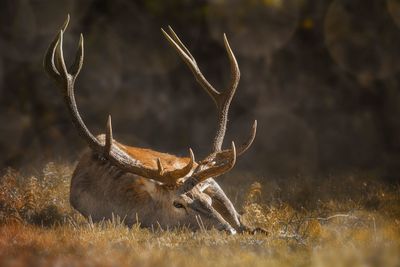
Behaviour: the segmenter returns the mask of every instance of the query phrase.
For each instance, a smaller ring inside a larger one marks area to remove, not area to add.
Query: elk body
[[[194,230],[201,228],[214,228],[232,233],[252,230],[242,224],[240,216],[229,199],[214,179],[232,169],[238,156],[244,153],[251,145],[255,137],[257,124],[255,120],[248,140],[242,145],[238,147],[232,142],[229,149],[221,149],[226,129],[229,106],[236,90],[240,76],[239,67],[225,35],[224,42],[231,66],[231,80],[229,88],[224,91],[217,91],[202,74],[194,58],[172,29],[169,26],[169,33],[162,31],[168,41],[188,66],[201,86],[205,90],[215,103],[218,115],[218,128],[213,144],[213,151],[203,160],[197,162],[190,148],[188,157],[180,157],[147,149],[124,145],[113,139],[111,120],[109,116],[104,134],[95,137],[87,128],[80,115],[74,98],[74,83],[82,67],[84,51],[83,36],[81,35],[76,57],[70,69],[66,67],[63,54],[63,36],[69,22],[69,15],[60,31],[50,45],[44,59],[44,66],[49,75],[54,78],[61,87],[73,122],[81,137],[86,140],[89,148],[81,157],[72,176],[70,192],[70,202],[73,207],[86,217],[96,221],[110,218],[115,215],[120,216],[128,226],[137,223],[144,227],[155,227],[169,228],[184,226]]]

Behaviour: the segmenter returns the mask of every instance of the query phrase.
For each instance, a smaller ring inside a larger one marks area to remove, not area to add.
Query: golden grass
[[[130,229],[124,226],[117,217],[113,220],[95,224],[87,221],[70,207],[68,201],[69,179],[72,169],[70,165],[49,163],[39,175],[26,177],[13,170],[6,170],[0,181],[0,266],[180,266],[400,266],[400,188],[385,186],[368,179],[364,180],[351,177],[336,184],[332,180],[310,185],[316,190],[308,190],[309,183],[303,187],[289,182],[286,188],[280,188],[280,196],[276,196],[276,191],[264,196],[261,184],[255,183],[250,186],[243,202],[244,219],[249,224],[266,228],[271,233],[267,236],[260,234],[231,236],[214,230],[193,233],[185,229],[170,231],[141,229],[138,225]]]

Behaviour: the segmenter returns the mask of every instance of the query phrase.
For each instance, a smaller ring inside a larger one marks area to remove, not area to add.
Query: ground
[[[4,171],[0,179],[0,266],[196,266],[400,266],[400,186],[381,183],[370,177],[329,177],[323,180],[302,179],[298,177],[286,182],[262,183],[254,182],[245,188],[243,196],[235,205],[239,205],[247,224],[266,228],[270,234],[240,234],[232,236],[214,230],[194,232],[183,229],[170,231],[166,229],[143,229],[136,225],[131,228],[125,227],[119,218],[101,223],[93,223],[86,220],[70,207],[68,200],[69,181],[73,164],[50,163],[32,176],[9,169]],[[234,196],[236,186],[227,189],[229,195]]]

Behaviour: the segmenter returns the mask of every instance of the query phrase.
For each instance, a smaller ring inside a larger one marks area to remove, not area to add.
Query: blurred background
[[[134,146],[148,147],[162,151],[186,156],[188,147],[192,147],[198,160],[210,151],[216,127],[216,112],[211,100],[195,81],[189,70],[161,34],[160,28],[171,25],[191,51],[208,80],[219,90],[226,88],[230,80],[229,64],[223,45],[223,32],[227,34],[240,66],[242,75],[240,84],[230,110],[230,119],[225,144],[233,140],[240,144],[247,136],[253,120],[258,119],[258,134],[251,150],[242,156],[233,172],[237,175],[249,173],[263,179],[285,179],[295,177],[327,177],[347,175],[372,175],[389,183],[400,181],[400,0],[246,0],[204,0],[200,1],[178,0],[164,1],[92,0],[1,0],[0,8],[0,168],[8,167],[21,168],[40,166],[50,160],[76,161],[85,145],[71,123],[59,89],[43,70],[42,59],[47,47],[69,13],[72,21],[65,36],[64,46],[67,62],[72,61],[81,31],[85,37],[85,63],[76,85],[76,96],[80,111],[89,129],[96,134],[104,132],[107,115],[111,114],[113,118],[114,137],[119,141]]]

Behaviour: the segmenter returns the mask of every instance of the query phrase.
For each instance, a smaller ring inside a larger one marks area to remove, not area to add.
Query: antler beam
[[[122,170],[128,172],[169,184],[175,184],[179,178],[186,176],[192,169],[195,161],[193,151],[189,148],[190,159],[187,165],[182,168],[171,171],[161,171],[159,169],[152,169],[145,166],[138,160],[131,157],[117,146],[113,144],[112,126],[111,121],[111,116],[108,117],[106,132],[106,136],[104,144],[97,139],[87,128],[81,117],[76,104],[74,93],[74,83],[83,65],[84,57],[84,39],[82,33],[81,35],[74,63],[68,70],[64,61],[63,46],[63,35],[68,26],[70,17],[69,14],[60,31],[51,43],[45,55],[44,62],[44,68],[60,85],[63,91],[65,100],[75,126],[80,134],[86,141],[93,151],[102,156],[109,159],[111,162]]]
[[[214,177],[226,172],[226,169],[230,170],[236,162],[236,156],[244,153],[251,145],[256,135],[257,121],[254,121],[250,135],[247,141],[236,151],[233,142],[232,144],[232,148],[227,150],[222,150],[223,141],[225,136],[228,118],[229,107],[237,88],[240,78],[240,70],[236,59],[225,34],[224,35],[224,44],[230,62],[231,78],[229,87],[224,91],[219,91],[214,88],[203,75],[195,59],[187,48],[170,26],[168,27],[169,33],[162,29],[162,32],[168,41],[187,65],[192,72],[196,80],[212,99],[217,108],[218,126],[213,143],[213,152],[199,163],[203,166],[198,166],[199,174],[195,170],[195,174],[200,181],[204,180],[210,177]],[[221,168],[221,166],[208,169],[203,169],[204,166],[209,166],[213,161],[217,160],[226,159],[227,157],[231,159],[227,161],[227,167]]]

